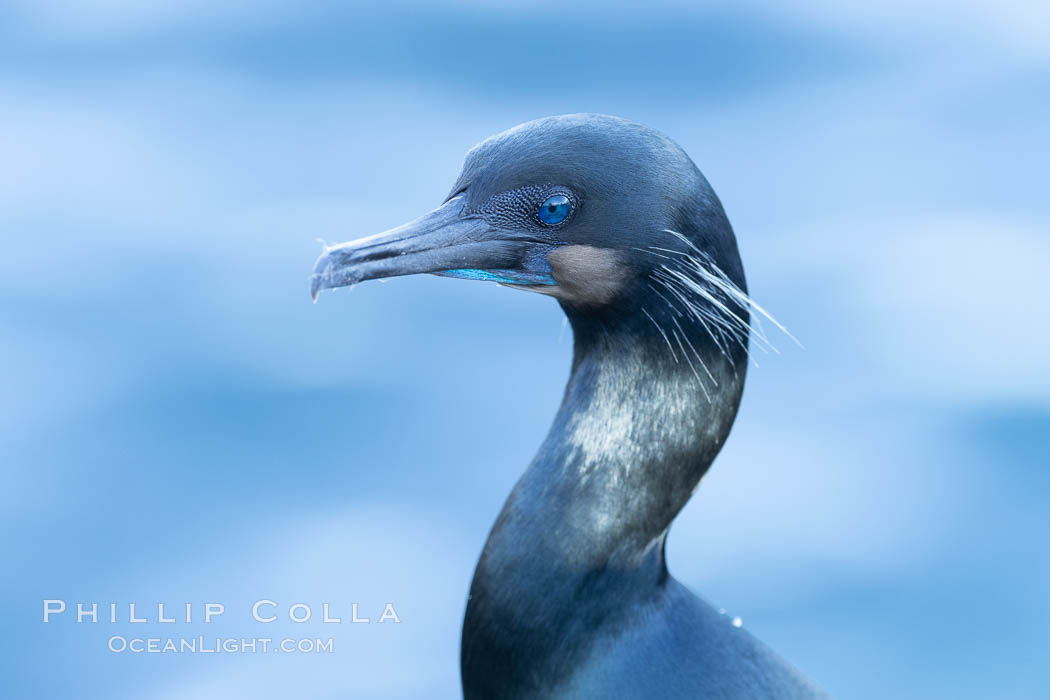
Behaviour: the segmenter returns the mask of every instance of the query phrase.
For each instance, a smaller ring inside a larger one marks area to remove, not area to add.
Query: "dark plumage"
[[[775,654],[670,577],[663,558],[666,532],[723,445],[737,412],[746,373],[751,311],[735,238],[718,198],[688,156],[670,139],[641,125],[602,115],[568,115],[529,122],[491,138],[471,150],[449,199],[435,211],[391,232],[327,249],[316,264],[312,292],[373,278],[422,272],[490,280],[556,297],[572,325],[575,343],[571,374],[562,403],[546,440],[505,504],[477,565],[464,621],[461,664],[465,698],[812,698],[824,695]]]

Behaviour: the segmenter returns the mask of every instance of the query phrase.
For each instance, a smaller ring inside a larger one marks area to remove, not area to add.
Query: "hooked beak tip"
[[[331,262],[328,258],[328,251],[326,250],[317,261],[315,268],[310,277],[310,291],[312,300],[315,304],[321,291],[332,286],[329,282],[332,268]]]
[[[341,285],[333,278],[340,277],[335,274],[338,261],[333,259],[333,252],[338,246],[326,246],[325,249],[317,260],[310,278],[310,290],[312,301],[316,303],[321,291]]]

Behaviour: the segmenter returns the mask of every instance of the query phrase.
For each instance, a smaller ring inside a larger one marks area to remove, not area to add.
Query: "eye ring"
[[[541,223],[547,226],[556,226],[564,222],[572,211],[574,207],[574,202],[570,197],[563,193],[555,193],[545,199],[539,208],[537,215]]]

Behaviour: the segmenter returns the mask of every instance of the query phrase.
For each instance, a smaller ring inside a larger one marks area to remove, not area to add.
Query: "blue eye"
[[[539,210],[538,215],[541,221],[548,225],[555,225],[559,224],[565,220],[570,212],[572,207],[572,203],[568,197],[564,195],[554,195],[544,201]]]

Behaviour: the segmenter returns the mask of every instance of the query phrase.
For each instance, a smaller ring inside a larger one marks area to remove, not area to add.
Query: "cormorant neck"
[[[722,446],[735,417],[743,385],[746,357],[742,351],[726,356],[715,346],[702,327],[680,321],[677,327],[666,317],[629,314],[605,316],[577,315],[570,307],[567,311],[575,333],[572,370],[561,407],[538,454],[508,500],[504,512],[528,510],[542,516],[542,531],[547,553],[588,569],[625,568],[642,563],[647,552],[660,545],[673,519],[683,507]]]
[[[574,330],[574,360],[562,404],[537,456],[514,488],[494,526],[477,567],[465,618],[462,659],[465,690],[473,686],[484,697],[486,678],[526,678],[542,666],[545,674],[553,673],[551,665],[564,667],[566,650],[556,650],[564,625],[601,625],[626,604],[656,595],[667,578],[662,542],[673,519],[685,504],[727,437],[739,403],[747,360],[742,348],[723,354],[700,329],[679,321],[680,345],[671,346],[660,330],[670,317],[627,314],[619,317],[581,316],[566,308]]]

